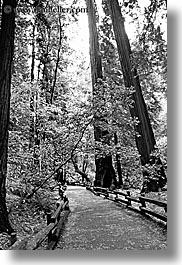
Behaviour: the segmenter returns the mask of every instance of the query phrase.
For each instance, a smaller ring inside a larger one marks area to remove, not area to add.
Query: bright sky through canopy
[[[88,54],[89,46],[89,37],[88,22],[88,18],[86,13],[80,13],[78,19],[78,26],[76,31],[75,29],[75,25],[73,25],[72,37],[71,35],[70,37],[71,45],[75,50],[80,49],[86,54]],[[126,32],[130,41],[134,41],[136,34],[136,24],[132,23],[132,19],[130,16],[126,16],[128,17],[125,17],[125,24]],[[96,0],[97,8],[99,13],[100,19],[100,24],[104,15],[102,8],[102,0]],[[141,7],[141,11],[143,14],[144,8],[150,4],[150,0],[138,0],[139,6]],[[162,31],[164,31],[164,37],[166,40],[166,35],[167,35],[166,31],[167,25],[165,24],[166,25],[160,24]],[[85,0],[80,0],[79,3],[79,7],[85,7]],[[141,16],[141,20],[138,22],[142,24],[143,20],[143,16]],[[161,22],[157,20],[158,25]],[[123,1],[119,1],[120,3]]]

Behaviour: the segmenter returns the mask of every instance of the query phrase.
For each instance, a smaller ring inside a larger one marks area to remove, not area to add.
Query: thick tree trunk
[[[146,105],[143,97],[141,88],[138,74],[136,69],[132,67],[131,56],[131,50],[129,40],[125,31],[124,23],[124,19],[122,16],[119,5],[118,0],[108,0],[109,5],[110,9],[113,26],[114,31],[118,49],[119,56],[125,84],[126,87],[131,88],[133,87],[135,91],[132,95],[133,104],[130,108],[130,113],[133,118],[138,118],[139,123],[135,127],[136,134],[135,138],[137,147],[139,152],[142,166],[143,166],[150,162],[156,163],[161,165],[161,169],[160,171],[159,178],[162,179],[161,183],[166,183],[166,178],[161,161],[156,158],[151,161],[151,154],[155,149],[155,144],[156,144]]]
[[[95,2],[92,0],[86,0],[88,11],[89,32],[90,34],[90,51],[91,71],[92,81],[93,93],[94,101],[97,100],[97,94],[95,90],[95,83],[96,85],[98,79],[102,79],[103,78],[101,58],[99,50],[98,33],[97,34],[96,19],[95,10],[94,6]],[[95,159],[96,168],[96,172],[95,183],[93,183],[97,186],[110,187],[112,183],[113,184],[117,184],[116,176],[112,163],[112,156],[110,155],[103,157],[101,157],[97,153]],[[103,122],[99,116],[95,115],[94,132],[94,137],[96,142],[103,142],[103,138],[107,135],[109,134],[107,130],[103,129],[101,125],[97,125],[101,122]],[[106,119],[104,122],[108,123],[107,122]]]
[[[4,0],[2,8],[2,15],[0,37],[0,232],[6,232],[11,233],[13,230],[10,224],[8,219],[8,215],[6,205],[6,191],[5,186],[7,174],[7,168],[8,146],[8,132],[10,113],[10,98],[11,76],[11,68],[13,56],[14,44],[15,15],[14,8],[16,8],[16,1],[10,0]]]

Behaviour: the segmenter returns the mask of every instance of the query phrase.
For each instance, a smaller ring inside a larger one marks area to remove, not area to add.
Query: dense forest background
[[[127,87],[123,69],[120,64],[120,56],[116,37],[108,5],[110,1],[103,0],[95,1],[94,9],[99,53],[102,63],[102,76],[98,76],[97,82],[93,85],[93,66],[90,62],[93,52],[89,46],[89,37],[92,41],[91,28],[88,22],[88,10],[90,1],[78,0],[53,1],[39,0],[21,1],[17,2],[15,17],[14,53],[11,68],[11,89],[8,152],[6,184],[7,202],[13,194],[20,197],[22,204],[26,197],[32,193],[38,197],[31,200],[44,208],[48,207],[49,190],[55,185],[55,178],[61,170],[62,177],[67,183],[78,182],[97,184],[111,188],[142,189],[147,181],[151,183],[159,181],[158,171],[162,164],[166,176],[167,165],[167,71],[166,14],[166,1],[160,0],[143,1],[137,0],[126,0],[120,1],[120,11],[125,20],[125,27],[131,49],[131,68],[137,70],[144,99],[155,140],[155,147],[150,155],[160,160],[160,163],[142,162],[136,139],[142,137],[136,129],[141,120],[131,115],[133,100],[134,86]],[[161,185],[149,185],[148,189],[156,191],[165,186],[166,182]],[[105,167],[105,163],[110,165],[109,172]],[[7,1],[7,5],[17,1]],[[11,203],[7,209],[10,213]]]

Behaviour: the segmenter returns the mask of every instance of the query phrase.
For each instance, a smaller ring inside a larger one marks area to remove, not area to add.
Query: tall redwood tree
[[[167,180],[165,174],[160,158],[152,157],[152,153],[155,149],[155,139],[152,127],[150,121],[146,104],[143,97],[138,74],[137,69],[132,66],[131,49],[128,37],[125,31],[124,22],[124,18],[122,17],[121,10],[119,5],[118,0],[107,0],[109,5],[112,22],[115,36],[123,75],[125,86],[128,88],[134,88],[134,91],[131,97],[134,103],[130,107],[130,113],[133,118],[137,118],[139,122],[135,125],[136,137],[136,143],[140,156],[142,166],[143,166],[149,163],[150,165],[156,164],[158,168],[157,172],[159,179],[158,187],[163,187],[166,183]],[[145,171],[144,172],[144,176],[149,174]]]
[[[7,173],[7,168],[8,146],[8,132],[10,113],[10,99],[11,77],[11,68],[13,57],[14,44],[15,22],[15,9],[18,1],[12,0],[4,0],[2,7],[1,27],[0,36],[0,232],[6,232],[11,233],[13,230],[9,222],[8,218],[8,214],[6,204],[6,190],[5,186]]]
[[[93,103],[95,107],[95,103],[98,99],[97,92],[95,86],[98,82],[98,79],[103,79],[102,65],[100,51],[99,46],[97,29],[96,22],[95,6],[95,1],[91,0],[86,0],[88,11],[89,32],[90,36],[90,50],[91,72],[92,79],[93,95],[94,101]],[[96,153],[95,159],[96,169],[95,186],[111,187],[111,184],[117,185],[116,175],[113,167],[112,160],[112,155],[109,154],[105,156]],[[109,138],[109,133],[106,128],[105,130],[102,126],[103,123],[107,124],[107,118],[100,117],[102,116],[95,114],[94,130],[94,134],[95,142],[100,144],[105,143],[109,144],[104,140]],[[98,151],[100,150],[95,150]]]

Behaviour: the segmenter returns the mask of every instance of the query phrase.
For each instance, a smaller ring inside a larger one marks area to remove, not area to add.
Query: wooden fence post
[[[68,210],[69,211],[70,210],[69,205],[69,200],[67,198],[66,202],[67,200],[67,203],[64,209],[64,210]]]
[[[57,201],[56,203],[56,207],[57,209],[60,205],[60,201]]]
[[[141,197],[139,197],[139,198],[141,205],[139,208],[140,208],[142,214],[145,214],[145,211],[142,209],[147,207],[146,206],[145,200]]]
[[[47,214],[47,224],[48,226],[51,222],[51,211],[50,211],[48,212],[47,212],[46,216]]]
[[[10,244],[13,245],[17,240],[17,236],[15,232],[12,232],[10,236]]]
[[[107,199],[109,196],[109,190],[108,187],[105,193],[105,198]]]
[[[126,198],[128,201],[128,202],[127,206],[131,206],[131,199],[127,198],[130,197],[130,191],[127,191],[127,195]]]
[[[61,204],[61,202],[59,200],[56,204],[57,210]],[[57,218],[57,220],[58,222],[60,218],[60,213]],[[52,220],[52,222],[55,222],[56,220]]]
[[[117,201],[118,197],[119,197],[117,193],[116,192],[115,201]]]
[[[51,217],[51,211],[47,212],[47,225],[48,225],[53,222],[52,218]],[[48,245],[51,240],[52,234],[52,230],[48,235]]]

